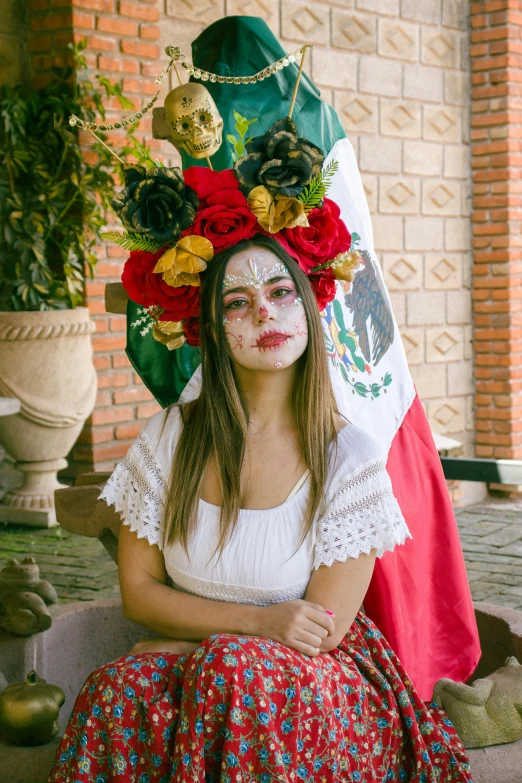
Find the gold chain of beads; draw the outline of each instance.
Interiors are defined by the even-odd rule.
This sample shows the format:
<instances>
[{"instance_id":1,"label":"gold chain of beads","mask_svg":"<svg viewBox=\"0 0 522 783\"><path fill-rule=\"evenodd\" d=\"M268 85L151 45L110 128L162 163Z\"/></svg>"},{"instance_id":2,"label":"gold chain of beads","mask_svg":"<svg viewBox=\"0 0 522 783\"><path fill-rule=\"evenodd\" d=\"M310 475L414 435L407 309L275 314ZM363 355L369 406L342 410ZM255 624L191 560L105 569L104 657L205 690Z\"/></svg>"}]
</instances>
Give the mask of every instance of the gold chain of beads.
<instances>
[{"instance_id":1,"label":"gold chain of beads","mask_svg":"<svg viewBox=\"0 0 522 783\"><path fill-rule=\"evenodd\" d=\"M140 107L140 109L133 114L128 116L117 122L98 125L92 122L87 122L82 120L75 115L69 116L69 124L72 126L78 126L80 129L90 131L110 131L130 125L142 119L145 113L149 111L157 100L163 83L167 75L174 65L174 58L171 59L167 67L155 80L155 84L159 87L146 104ZM179 49L175 49L178 53L182 56ZM174 47L168 47L170 50Z\"/></svg>"},{"instance_id":2,"label":"gold chain of beads","mask_svg":"<svg viewBox=\"0 0 522 783\"><path fill-rule=\"evenodd\" d=\"M151 109L158 98L164 80L175 64L175 62L179 62L189 75L204 82L236 84L252 84L263 81L289 65L300 61L305 51L311 45L305 45L299 49L285 56L252 76L223 76L199 69L186 60L179 47L167 46L165 51L170 60L168 66L155 80L158 89L150 99L139 110L117 122L97 125L96 123L85 121L73 114L69 118L69 125L88 131L109 131L126 127L140 120Z\"/></svg>"},{"instance_id":3,"label":"gold chain of beads","mask_svg":"<svg viewBox=\"0 0 522 783\"><path fill-rule=\"evenodd\" d=\"M167 55L176 61L180 61L181 66L186 69L189 75L204 82L209 81L213 83L244 84L252 84L260 82L282 70L293 63L300 61L306 49L309 45L305 45L294 52L281 58L277 61L263 69L254 75L248 76L224 76L203 70L186 61L184 56L177 47L168 46L165 50Z\"/></svg>"}]
</instances>

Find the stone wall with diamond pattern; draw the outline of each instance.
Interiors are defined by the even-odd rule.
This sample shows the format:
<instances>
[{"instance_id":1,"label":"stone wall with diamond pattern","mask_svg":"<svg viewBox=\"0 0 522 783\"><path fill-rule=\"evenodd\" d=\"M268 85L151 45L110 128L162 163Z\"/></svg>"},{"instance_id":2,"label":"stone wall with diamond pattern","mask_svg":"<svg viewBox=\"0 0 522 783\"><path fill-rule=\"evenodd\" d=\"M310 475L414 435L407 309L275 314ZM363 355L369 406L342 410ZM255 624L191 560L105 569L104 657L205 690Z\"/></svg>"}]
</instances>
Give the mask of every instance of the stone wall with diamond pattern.
<instances>
[{"instance_id":1,"label":"stone wall with diamond pattern","mask_svg":"<svg viewBox=\"0 0 522 783\"><path fill-rule=\"evenodd\" d=\"M206 25L226 14L262 15L288 51L304 42L313 43L311 74L326 100L334 105L356 150L373 219L376 245L416 385L434 430L462 440L471 455L474 440L471 282L469 111L468 0L341 0L334 2L298 0L167 0L161 25L161 44L174 43L189 55L191 41Z\"/></svg>"}]
</instances>

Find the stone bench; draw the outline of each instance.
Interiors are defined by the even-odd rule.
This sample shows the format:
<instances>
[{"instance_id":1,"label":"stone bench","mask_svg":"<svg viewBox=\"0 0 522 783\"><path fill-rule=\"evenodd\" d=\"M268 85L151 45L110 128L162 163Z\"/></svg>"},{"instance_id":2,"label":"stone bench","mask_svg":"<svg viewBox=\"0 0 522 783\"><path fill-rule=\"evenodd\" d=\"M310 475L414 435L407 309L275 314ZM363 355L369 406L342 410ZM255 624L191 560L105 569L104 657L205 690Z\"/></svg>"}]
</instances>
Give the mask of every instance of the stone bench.
<instances>
[{"instance_id":1,"label":"stone bench","mask_svg":"<svg viewBox=\"0 0 522 783\"><path fill-rule=\"evenodd\" d=\"M8 682L22 681L32 667L48 681L60 685L65 692L66 701L60 712L60 734L63 731L78 692L90 672L108 662L128 653L137 640L151 635L150 631L124 618L120 599L105 599L100 601L69 604L58 607L52 627L43 634L22 638L0 633L0 656L3 672ZM476 612L483 649L483 655L477 673L484 674L501 666L507 655L522 655L522 612L486 604L476 604ZM49 744L33 748L17 748L0 743L0 783L46 783L59 739ZM516 743L469 751L474 783L522 783L522 740Z\"/></svg>"}]
</instances>

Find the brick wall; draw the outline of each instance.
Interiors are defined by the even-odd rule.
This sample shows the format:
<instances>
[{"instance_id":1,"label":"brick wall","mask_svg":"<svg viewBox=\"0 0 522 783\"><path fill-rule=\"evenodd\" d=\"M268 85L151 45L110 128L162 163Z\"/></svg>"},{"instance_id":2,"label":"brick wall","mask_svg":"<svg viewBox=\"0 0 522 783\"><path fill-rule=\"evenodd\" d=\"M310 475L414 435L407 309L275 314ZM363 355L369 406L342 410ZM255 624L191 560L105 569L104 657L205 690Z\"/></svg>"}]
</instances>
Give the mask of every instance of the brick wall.
<instances>
[{"instance_id":1,"label":"brick wall","mask_svg":"<svg viewBox=\"0 0 522 783\"><path fill-rule=\"evenodd\" d=\"M88 307L96 323L96 332L93 336L94 361L98 372L98 394L95 408L70 456L69 475L83 472L92 467L100 471L111 469L117 460L122 458L147 419L160 408L132 368L124 350L126 342L126 320L124 316L105 314L104 291L106 282L119 282L127 252L116 246L107 244L97 249L99 258L95 279L86 286ZM158 89L154 82L167 60L159 44L160 3L150 0L137 2L106 0L74 0L76 5L81 6L83 15L82 26L75 29L75 35L86 35L88 42L89 62L93 70L120 81L125 95L133 100L136 108ZM150 112L140 123L138 134L168 166L177 152L168 144L152 139ZM114 118L121 117L122 111L118 107L111 113ZM118 144L118 136L116 132L109 137ZM85 146L89 144L89 135L83 134Z\"/></svg>"},{"instance_id":2,"label":"brick wall","mask_svg":"<svg viewBox=\"0 0 522 783\"><path fill-rule=\"evenodd\" d=\"M477 456L522 459L522 271L521 254L522 188L520 177L522 162L521 148L522 130L522 3L518 0L497 0L493 2L471 2L472 129L471 134L473 173L473 295L475 316Z\"/></svg>"}]
</instances>

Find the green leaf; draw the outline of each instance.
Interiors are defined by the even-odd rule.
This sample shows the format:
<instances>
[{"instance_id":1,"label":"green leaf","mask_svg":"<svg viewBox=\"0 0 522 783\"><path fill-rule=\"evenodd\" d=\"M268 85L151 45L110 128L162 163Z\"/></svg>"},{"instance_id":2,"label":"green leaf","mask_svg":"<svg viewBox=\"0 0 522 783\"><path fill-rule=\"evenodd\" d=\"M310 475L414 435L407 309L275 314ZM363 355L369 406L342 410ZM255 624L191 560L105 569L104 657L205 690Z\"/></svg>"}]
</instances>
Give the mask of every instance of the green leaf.
<instances>
[{"instance_id":1,"label":"green leaf","mask_svg":"<svg viewBox=\"0 0 522 783\"><path fill-rule=\"evenodd\" d=\"M244 137L250 125L257 121L257 118L250 120L244 117L234 110L233 114L236 121L235 126L238 136L229 133L226 135L226 139L232 146L234 151L232 155L234 162L245 154L245 142Z\"/></svg>"},{"instance_id":2,"label":"green leaf","mask_svg":"<svg viewBox=\"0 0 522 783\"><path fill-rule=\"evenodd\" d=\"M366 397L369 392L368 388L362 383L360 382L356 382L353 387L357 394L363 397Z\"/></svg>"},{"instance_id":3,"label":"green leaf","mask_svg":"<svg viewBox=\"0 0 522 783\"><path fill-rule=\"evenodd\" d=\"M339 328L345 330L345 326L343 309L341 304L338 299L333 299L333 310L335 319Z\"/></svg>"},{"instance_id":4,"label":"green leaf","mask_svg":"<svg viewBox=\"0 0 522 783\"><path fill-rule=\"evenodd\" d=\"M241 122L237 122L235 126L240 138L244 138L245 135L248 130L249 126L248 120L244 118Z\"/></svg>"},{"instance_id":5,"label":"green leaf","mask_svg":"<svg viewBox=\"0 0 522 783\"><path fill-rule=\"evenodd\" d=\"M125 232L120 232L111 230L103 233L99 236L104 240L113 242L123 247L127 250L142 250L150 252L155 252L160 249L162 245L152 240L148 237L142 234Z\"/></svg>"},{"instance_id":6,"label":"green leaf","mask_svg":"<svg viewBox=\"0 0 522 783\"><path fill-rule=\"evenodd\" d=\"M320 204L324 198L331 184L331 180L338 169L338 161L332 161L320 175L312 180L302 191L298 198L303 203L305 213L309 212Z\"/></svg>"}]
</instances>

